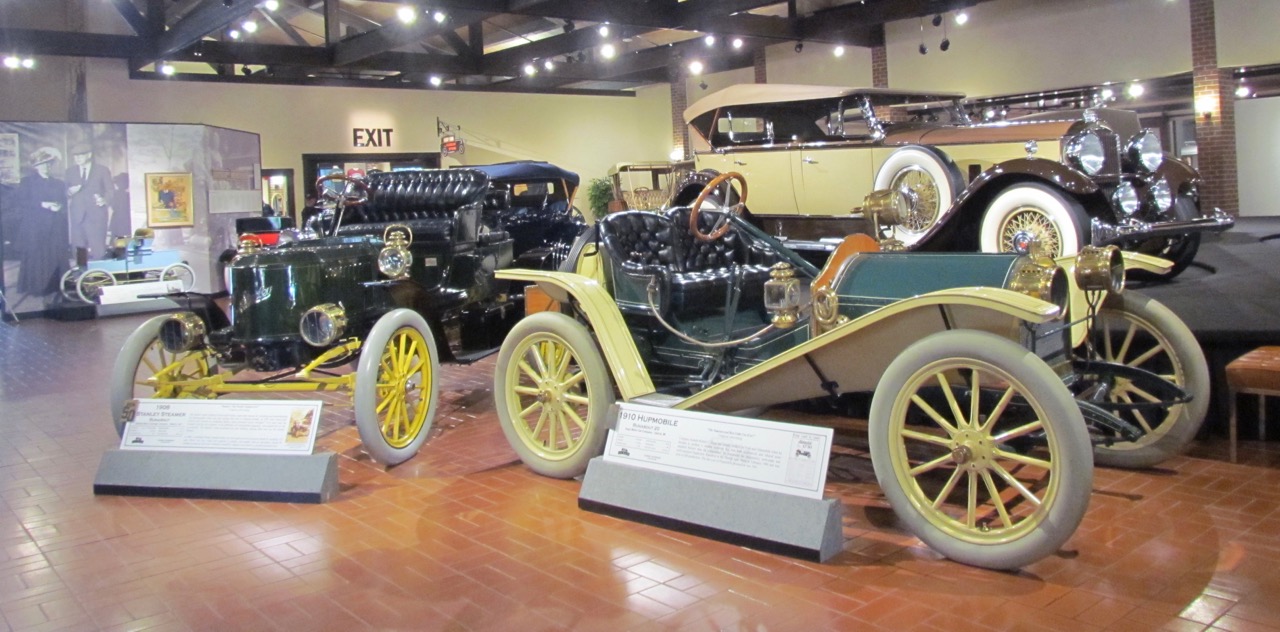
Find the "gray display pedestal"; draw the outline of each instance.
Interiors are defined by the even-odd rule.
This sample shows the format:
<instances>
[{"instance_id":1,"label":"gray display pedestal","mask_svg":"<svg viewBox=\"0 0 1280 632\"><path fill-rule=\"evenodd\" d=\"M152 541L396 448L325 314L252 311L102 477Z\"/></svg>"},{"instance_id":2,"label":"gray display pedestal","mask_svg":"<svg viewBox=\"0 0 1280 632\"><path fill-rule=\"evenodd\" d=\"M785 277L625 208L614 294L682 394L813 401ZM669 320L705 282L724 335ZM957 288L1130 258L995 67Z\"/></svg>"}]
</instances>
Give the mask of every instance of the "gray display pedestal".
<instances>
[{"instance_id":1,"label":"gray display pedestal","mask_svg":"<svg viewBox=\"0 0 1280 632\"><path fill-rule=\"evenodd\" d=\"M219 499L307 503L324 503L335 497L338 490L337 454L331 453L304 455L277 455L129 450L113 450L104 453L94 483L94 494Z\"/></svg>"},{"instance_id":2,"label":"gray display pedestal","mask_svg":"<svg viewBox=\"0 0 1280 632\"><path fill-rule=\"evenodd\" d=\"M579 508L741 545L760 550L818 562L826 561L844 548L841 524L842 504L836 499L814 499L695 478L613 462L597 457L590 461L579 496Z\"/></svg>"}]
</instances>

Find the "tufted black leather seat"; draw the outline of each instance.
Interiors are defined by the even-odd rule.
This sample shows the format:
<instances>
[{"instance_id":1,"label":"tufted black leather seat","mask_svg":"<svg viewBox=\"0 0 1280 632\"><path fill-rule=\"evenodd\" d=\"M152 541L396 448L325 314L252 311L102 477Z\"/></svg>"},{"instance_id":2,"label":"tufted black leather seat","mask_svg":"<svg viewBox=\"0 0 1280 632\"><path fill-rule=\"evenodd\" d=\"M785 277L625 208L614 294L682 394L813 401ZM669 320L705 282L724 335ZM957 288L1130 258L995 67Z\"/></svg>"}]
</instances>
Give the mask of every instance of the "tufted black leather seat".
<instances>
[{"instance_id":1,"label":"tufted black leather seat","mask_svg":"<svg viewBox=\"0 0 1280 632\"><path fill-rule=\"evenodd\" d=\"M489 192L488 176L478 171L467 169L448 170L421 170L377 173L369 175L366 181L369 191L368 200L363 204L347 207L339 235L380 235L389 223L407 224L414 232L414 241L444 241L458 243L472 243L480 239L479 220L481 209ZM495 233L486 233L485 240L495 240Z\"/></svg>"},{"instance_id":2,"label":"tufted black leather seat","mask_svg":"<svg viewBox=\"0 0 1280 632\"><path fill-rule=\"evenodd\" d=\"M773 259L770 252L749 247L742 236L733 227L721 238L706 242L697 239L688 228L690 207L674 207L666 213L672 224L680 271L672 276L673 307L678 302L686 309L697 310L714 309L724 306L730 289L736 282L742 294L738 305L745 307L763 307L763 283L768 280ZM720 211L702 210L699 215L699 229L704 233L709 233L722 216Z\"/></svg>"},{"instance_id":3,"label":"tufted black leather seat","mask_svg":"<svg viewBox=\"0 0 1280 632\"><path fill-rule=\"evenodd\" d=\"M742 237L732 229L723 238L707 242L698 241L688 231L688 208L675 208L665 215L646 211L629 211L607 215L598 224L604 257L605 272L616 300L625 312L648 313L646 290L650 279L657 278L659 293L655 302L664 315L669 312L685 315L723 309L730 291L736 283L741 290L739 308L762 307L763 282L768 279L770 262L764 253L758 254L746 246ZM712 210L699 216L705 233L718 218Z\"/></svg>"}]
</instances>

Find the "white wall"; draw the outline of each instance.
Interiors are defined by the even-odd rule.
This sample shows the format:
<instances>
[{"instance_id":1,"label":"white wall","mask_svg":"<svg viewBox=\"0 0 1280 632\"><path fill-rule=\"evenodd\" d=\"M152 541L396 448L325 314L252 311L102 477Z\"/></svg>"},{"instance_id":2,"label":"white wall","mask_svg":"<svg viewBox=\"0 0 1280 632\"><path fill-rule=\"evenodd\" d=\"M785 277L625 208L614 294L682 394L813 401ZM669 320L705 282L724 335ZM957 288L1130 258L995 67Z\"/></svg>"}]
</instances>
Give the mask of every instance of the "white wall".
<instances>
[{"instance_id":1,"label":"white wall","mask_svg":"<svg viewBox=\"0 0 1280 632\"><path fill-rule=\"evenodd\" d=\"M1273 64L1280 60L1280 39L1277 35L1277 30L1280 26L1280 2L1273 0L1215 0L1215 20L1219 67L1231 67L1264 64Z\"/></svg>"},{"instance_id":2,"label":"white wall","mask_svg":"<svg viewBox=\"0 0 1280 632\"><path fill-rule=\"evenodd\" d=\"M951 48L945 53L938 48L944 32L925 19L923 40L930 49L926 56L917 52L921 39L920 22L912 19L886 24L889 82L892 88L955 91L978 97L1170 75L1191 70L1189 0L997 0L969 8L970 22L959 27L946 15Z\"/></svg>"},{"instance_id":3,"label":"white wall","mask_svg":"<svg viewBox=\"0 0 1280 632\"><path fill-rule=\"evenodd\" d=\"M91 121L200 123L260 133L264 168L292 168L301 175L301 153L438 152L437 117L462 128L461 136L483 161L524 159L547 160L579 173L585 180L605 176L609 167L620 161L665 160L670 150L669 88L665 85L643 89L634 97L573 96L386 89L326 88L129 80L124 63L117 60L89 60L88 89ZM359 148L352 146L352 128L393 128L392 146ZM466 154L461 161L472 163Z\"/></svg>"},{"instance_id":4,"label":"white wall","mask_svg":"<svg viewBox=\"0 0 1280 632\"><path fill-rule=\"evenodd\" d=\"M1245 216L1280 216L1280 203L1275 194L1275 184L1280 163L1280 97L1262 99L1252 99L1237 101L1235 106L1239 199L1240 215Z\"/></svg>"}]
</instances>

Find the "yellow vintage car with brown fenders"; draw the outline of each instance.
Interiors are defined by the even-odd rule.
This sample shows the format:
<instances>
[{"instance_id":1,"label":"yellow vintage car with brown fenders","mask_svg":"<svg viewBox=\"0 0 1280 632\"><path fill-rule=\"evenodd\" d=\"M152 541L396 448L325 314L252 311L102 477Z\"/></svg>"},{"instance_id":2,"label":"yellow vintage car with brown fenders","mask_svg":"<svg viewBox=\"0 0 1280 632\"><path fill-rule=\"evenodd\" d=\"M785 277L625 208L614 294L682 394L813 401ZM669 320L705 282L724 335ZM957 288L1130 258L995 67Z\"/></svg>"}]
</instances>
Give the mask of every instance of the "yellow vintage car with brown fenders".
<instances>
[{"instance_id":1,"label":"yellow vintage car with brown fenders","mask_svg":"<svg viewBox=\"0 0 1280 632\"><path fill-rule=\"evenodd\" d=\"M686 108L696 172L673 192L672 206L688 205L711 178L729 171L742 173L757 193L748 211L749 220L769 234L786 238L792 247L819 260L846 234L874 231L858 204L872 190L899 189L907 195L911 209L890 235L909 250L1006 252L1031 236L1056 256L1072 255L1087 245L1115 245L1173 260L1173 266L1161 277L1174 277L1194 260L1202 232L1226 230L1234 221L1221 211L1201 212L1199 177L1193 168L1164 154L1157 134L1141 127L1135 112L1105 108L1059 111L1002 121L972 122L962 95L881 89L772 84L741 84L713 93Z\"/></svg>"}]
</instances>

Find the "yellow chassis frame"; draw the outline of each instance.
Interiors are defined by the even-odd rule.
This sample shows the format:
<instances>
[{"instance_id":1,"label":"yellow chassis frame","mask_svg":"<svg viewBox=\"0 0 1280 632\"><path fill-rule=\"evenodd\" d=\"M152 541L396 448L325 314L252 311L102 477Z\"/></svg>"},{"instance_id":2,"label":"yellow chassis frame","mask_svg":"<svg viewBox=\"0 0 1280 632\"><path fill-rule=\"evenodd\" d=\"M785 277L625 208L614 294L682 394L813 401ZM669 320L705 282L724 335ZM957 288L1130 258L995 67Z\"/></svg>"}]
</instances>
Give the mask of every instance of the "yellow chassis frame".
<instances>
[{"instance_id":1,"label":"yellow chassis frame","mask_svg":"<svg viewBox=\"0 0 1280 632\"><path fill-rule=\"evenodd\" d=\"M240 372L215 372L207 377L196 379L167 381L163 383L154 376L147 379L146 384L154 388L163 387L174 389L171 397L204 397L235 393L306 392L352 390L356 379L356 372L335 376L314 376L310 373L326 363L348 354L358 352L363 344L361 340L354 339L331 349L322 354L296 372L297 379L266 382L239 382L227 380ZM157 376L172 375L193 358L182 357L156 373ZM211 366L214 356L209 348L200 351L199 359Z\"/></svg>"}]
</instances>

